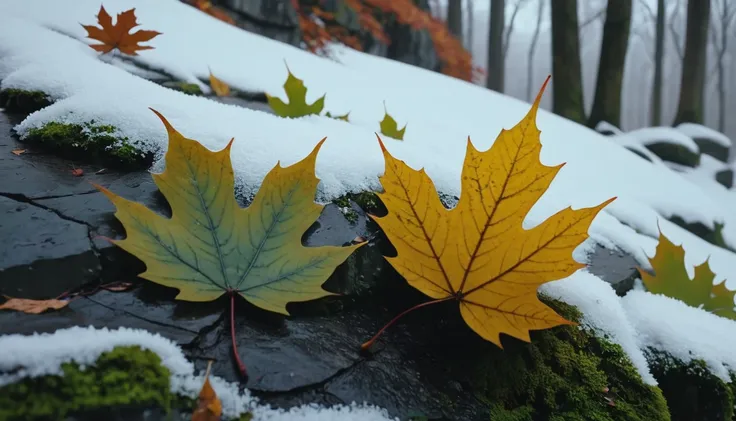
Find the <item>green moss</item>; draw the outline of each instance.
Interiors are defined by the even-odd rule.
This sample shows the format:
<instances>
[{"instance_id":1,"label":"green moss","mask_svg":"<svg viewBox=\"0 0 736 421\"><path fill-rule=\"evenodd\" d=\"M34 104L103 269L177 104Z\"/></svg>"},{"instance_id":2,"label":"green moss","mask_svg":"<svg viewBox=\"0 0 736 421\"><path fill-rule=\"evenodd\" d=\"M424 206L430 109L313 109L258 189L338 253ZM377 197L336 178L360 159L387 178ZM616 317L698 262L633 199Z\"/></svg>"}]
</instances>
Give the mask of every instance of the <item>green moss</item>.
<instances>
[{"instance_id":1,"label":"green moss","mask_svg":"<svg viewBox=\"0 0 736 421\"><path fill-rule=\"evenodd\" d=\"M0 108L4 108L9 112L27 113L28 114L46 107L51 104L51 101L46 93L39 91L30 91L19 89L11 88L0 91Z\"/></svg>"},{"instance_id":2,"label":"green moss","mask_svg":"<svg viewBox=\"0 0 736 421\"><path fill-rule=\"evenodd\" d=\"M202 96L203 94L202 90L201 90L200 86L194 83L189 83L181 81L175 82L166 82L163 86L182 92L189 95Z\"/></svg>"},{"instance_id":3,"label":"green moss","mask_svg":"<svg viewBox=\"0 0 736 421\"><path fill-rule=\"evenodd\" d=\"M367 191L366 192L354 193L350 193L333 200L333 203L339 207L349 222L353 223L357 221L358 215L352 208L351 201L355 203L362 208L365 213L376 213L377 210L380 213L383 208L383 204L378 197L375 192Z\"/></svg>"},{"instance_id":4,"label":"green moss","mask_svg":"<svg viewBox=\"0 0 736 421\"><path fill-rule=\"evenodd\" d=\"M70 414L91 411L112 407L157 407L170 409L173 398L169 386L170 371L162 365L159 356L151 351L142 349L137 346L116 347L111 351L101 354L94 366L83 369L73 363L64 363L61 368L64 375L50 375L27 379L0 388L0 420L15 420L63 419Z\"/></svg>"},{"instance_id":5,"label":"green moss","mask_svg":"<svg viewBox=\"0 0 736 421\"><path fill-rule=\"evenodd\" d=\"M40 127L31 129L22 140L46 147L58 154L73 159L81 159L104 164L109 167L127 169L141 169L149 167L153 161L153 154L142 152L125 137L119 136L115 127L108 125L101 125L91 121L84 124L71 124L55 122L50 122Z\"/></svg>"},{"instance_id":6,"label":"green moss","mask_svg":"<svg viewBox=\"0 0 736 421\"><path fill-rule=\"evenodd\" d=\"M734 417L734 384L725 382L711 373L702 360L696 360L686 363L661 353L651 351L646 354L651 370L666 398L673 421L731 421ZM736 377L731 373L732 382Z\"/></svg>"},{"instance_id":7,"label":"green moss","mask_svg":"<svg viewBox=\"0 0 736 421\"><path fill-rule=\"evenodd\" d=\"M474 389L482 391L480 398L489 404L492 420L509 421L545 420L558 421L650 421L671 420L663 395L658 388L645 385L634 367L619 345L597 337L576 326L562 326L556 328L533 332L531 344L512 339L504 341L504 350L488 355L480 368L475 370ZM579 320L580 314L575 308L558 301L543 300L569 320Z\"/></svg>"}]
</instances>

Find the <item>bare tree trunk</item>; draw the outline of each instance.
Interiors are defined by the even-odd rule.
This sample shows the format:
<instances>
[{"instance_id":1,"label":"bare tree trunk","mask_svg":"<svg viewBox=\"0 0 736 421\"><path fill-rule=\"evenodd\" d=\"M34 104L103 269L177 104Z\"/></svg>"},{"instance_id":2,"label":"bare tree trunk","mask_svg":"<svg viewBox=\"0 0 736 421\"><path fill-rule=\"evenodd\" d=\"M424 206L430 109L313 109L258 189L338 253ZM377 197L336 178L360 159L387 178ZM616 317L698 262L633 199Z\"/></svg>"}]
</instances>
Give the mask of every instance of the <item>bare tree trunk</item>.
<instances>
[{"instance_id":1,"label":"bare tree trunk","mask_svg":"<svg viewBox=\"0 0 736 421\"><path fill-rule=\"evenodd\" d=\"M457 39L462 40L463 36L462 23L462 0L448 0L447 13L447 25L449 30Z\"/></svg>"},{"instance_id":2,"label":"bare tree trunk","mask_svg":"<svg viewBox=\"0 0 736 421\"><path fill-rule=\"evenodd\" d=\"M504 69L503 40L505 21L504 11L505 5L504 0L491 0L491 4L489 22L489 29L487 69L487 80L486 87L499 92L503 92L504 88Z\"/></svg>"},{"instance_id":3,"label":"bare tree trunk","mask_svg":"<svg viewBox=\"0 0 736 421\"><path fill-rule=\"evenodd\" d=\"M683 65L678 108L674 121L675 125L684 122L703 123L705 70L706 62L706 55L710 8L711 0L688 0L687 11L687 25Z\"/></svg>"},{"instance_id":4,"label":"bare tree trunk","mask_svg":"<svg viewBox=\"0 0 736 421\"><path fill-rule=\"evenodd\" d=\"M553 112L581 124L585 122L585 115L583 99L581 64L578 30L577 0L551 0L551 21L553 68Z\"/></svg>"},{"instance_id":5,"label":"bare tree trunk","mask_svg":"<svg viewBox=\"0 0 736 421\"><path fill-rule=\"evenodd\" d=\"M719 106L718 123L718 130L723 133L725 132L726 106L726 76L725 56L728 50L729 31L736 15L736 2L732 0L720 0L721 9L719 18L720 22L720 44L714 35L713 43L716 50L717 75L718 85L718 102ZM715 24L712 29L715 36Z\"/></svg>"},{"instance_id":6,"label":"bare tree trunk","mask_svg":"<svg viewBox=\"0 0 736 421\"><path fill-rule=\"evenodd\" d=\"M664 0L657 0L657 6L655 44L654 65L654 75L652 89L652 97L650 123L653 126L661 126L662 101L663 67L664 49L665 27L666 10Z\"/></svg>"},{"instance_id":7,"label":"bare tree trunk","mask_svg":"<svg viewBox=\"0 0 736 421\"><path fill-rule=\"evenodd\" d=\"M608 0L603 32L594 100L588 123L589 127L594 127L601 121L606 121L620 128L621 98L623 77L625 66L633 5L631 0Z\"/></svg>"},{"instance_id":8,"label":"bare tree trunk","mask_svg":"<svg viewBox=\"0 0 736 421\"><path fill-rule=\"evenodd\" d=\"M546 0L538 0L537 19L536 25L530 45L528 53L526 95L528 101L532 101L533 96L532 85L534 67L533 60L535 53L541 28L541 24L543 17L544 8Z\"/></svg>"}]
</instances>

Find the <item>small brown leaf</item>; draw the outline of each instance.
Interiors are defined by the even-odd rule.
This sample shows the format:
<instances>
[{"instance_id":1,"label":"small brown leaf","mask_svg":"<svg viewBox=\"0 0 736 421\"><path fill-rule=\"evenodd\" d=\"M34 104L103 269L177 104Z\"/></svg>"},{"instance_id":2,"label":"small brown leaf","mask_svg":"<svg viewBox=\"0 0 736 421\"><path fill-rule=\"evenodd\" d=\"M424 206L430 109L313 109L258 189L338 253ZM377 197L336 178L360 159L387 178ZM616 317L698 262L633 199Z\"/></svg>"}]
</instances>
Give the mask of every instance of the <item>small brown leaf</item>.
<instances>
[{"instance_id":1,"label":"small brown leaf","mask_svg":"<svg viewBox=\"0 0 736 421\"><path fill-rule=\"evenodd\" d=\"M26 151L26 149L16 149L11 151L14 155L19 156L25 153Z\"/></svg>"},{"instance_id":2,"label":"small brown leaf","mask_svg":"<svg viewBox=\"0 0 736 421\"><path fill-rule=\"evenodd\" d=\"M80 168L74 168L70 171L73 176L80 177L84 175L84 171Z\"/></svg>"},{"instance_id":3,"label":"small brown leaf","mask_svg":"<svg viewBox=\"0 0 736 421\"><path fill-rule=\"evenodd\" d=\"M0 306L0 310L14 310L29 314L39 314L48 310L58 310L68 305L69 301L53 299L45 300L38 300L15 298L4 296L9 300L1 305Z\"/></svg>"},{"instance_id":4,"label":"small brown leaf","mask_svg":"<svg viewBox=\"0 0 736 421\"><path fill-rule=\"evenodd\" d=\"M205 380L198 397L198 405L192 416L192 421L219 421L222 411L222 405L210 383L208 377L210 372L212 361L209 361L205 375Z\"/></svg>"}]
</instances>

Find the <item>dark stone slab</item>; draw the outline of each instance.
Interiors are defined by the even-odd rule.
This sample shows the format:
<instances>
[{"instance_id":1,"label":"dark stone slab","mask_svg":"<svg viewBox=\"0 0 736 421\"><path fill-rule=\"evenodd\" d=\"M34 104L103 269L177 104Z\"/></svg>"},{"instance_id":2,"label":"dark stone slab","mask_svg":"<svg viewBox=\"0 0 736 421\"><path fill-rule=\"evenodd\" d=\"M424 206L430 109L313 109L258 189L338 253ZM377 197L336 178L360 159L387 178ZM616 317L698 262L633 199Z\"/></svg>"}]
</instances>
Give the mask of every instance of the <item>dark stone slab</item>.
<instances>
[{"instance_id":1,"label":"dark stone slab","mask_svg":"<svg viewBox=\"0 0 736 421\"><path fill-rule=\"evenodd\" d=\"M594 250L587 257L587 271L597 276L610 284L619 296L623 296L634 287L634 282L639 276L637 268L639 263L630 255L619 249L611 249L597 243Z\"/></svg>"},{"instance_id":2,"label":"dark stone slab","mask_svg":"<svg viewBox=\"0 0 736 421\"><path fill-rule=\"evenodd\" d=\"M0 312L0 334L18 334L49 333L59 329L75 326L90 326L113 329L123 327L142 329L159 334L182 345L187 345L198 335L201 330L218 322L223 313L222 305L200 305L172 300L172 291L161 293L161 288L147 286L133 291L115 292L103 290L92 295L78 297L71 301L68 306L58 311L44 313L37 315L6 311Z\"/></svg>"},{"instance_id":3,"label":"dark stone slab","mask_svg":"<svg viewBox=\"0 0 736 421\"><path fill-rule=\"evenodd\" d=\"M675 144L664 140L661 142L655 142L643 145L648 149L663 160L690 167L697 167L700 162L700 155L681 145Z\"/></svg>"},{"instance_id":4,"label":"dark stone slab","mask_svg":"<svg viewBox=\"0 0 736 421\"><path fill-rule=\"evenodd\" d=\"M64 218L49 210L30 203L0 195L0 236L3 240L0 244L0 293L15 297L42 299L55 297L68 290L76 288L97 278L100 272L100 266L89 238L87 226Z\"/></svg>"},{"instance_id":5,"label":"dark stone slab","mask_svg":"<svg viewBox=\"0 0 736 421\"><path fill-rule=\"evenodd\" d=\"M734 172L732 169L726 169L716 172L715 177L716 181L721 184L725 187L729 189L733 186Z\"/></svg>"}]
</instances>

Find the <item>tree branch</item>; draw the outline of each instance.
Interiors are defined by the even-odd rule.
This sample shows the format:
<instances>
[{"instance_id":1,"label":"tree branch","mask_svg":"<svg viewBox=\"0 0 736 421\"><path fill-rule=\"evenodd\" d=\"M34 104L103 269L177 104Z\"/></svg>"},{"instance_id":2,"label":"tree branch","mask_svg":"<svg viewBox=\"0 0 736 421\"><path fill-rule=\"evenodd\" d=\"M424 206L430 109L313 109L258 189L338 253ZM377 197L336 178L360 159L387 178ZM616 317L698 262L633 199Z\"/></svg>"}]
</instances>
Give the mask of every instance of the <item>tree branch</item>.
<instances>
[{"instance_id":1,"label":"tree branch","mask_svg":"<svg viewBox=\"0 0 736 421\"><path fill-rule=\"evenodd\" d=\"M678 34L674 26L675 21L680 9L681 1L677 0L674 10L669 20L668 28L672 36L675 47L676 52L681 61L684 59L684 48L682 44Z\"/></svg>"},{"instance_id":2,"label":"tree branch","mask_svg":"<svg viewBox=\"0 0 736 421\"><path fill-rule=\"evenodd\" d=\"M603 7L603 8L593 15L588 18L579 25L579 29L582 29L594 22L600 18L606 13L607 7Z\"/></svg>"},{"instance_id":3,"label":"tree branch","mask_svg":"<svg viewBox=\"0 0 736 421\"><path fill-rule=\"evenodd\" d=\"M506 32L503 39L503 48L502 46L504 60L506 58L510 44L510 38L513 31L515 19L522 5L526 3L527 0L518 0L515 4L508 26L506 26Z\"/></svg>"}]
</instances>

